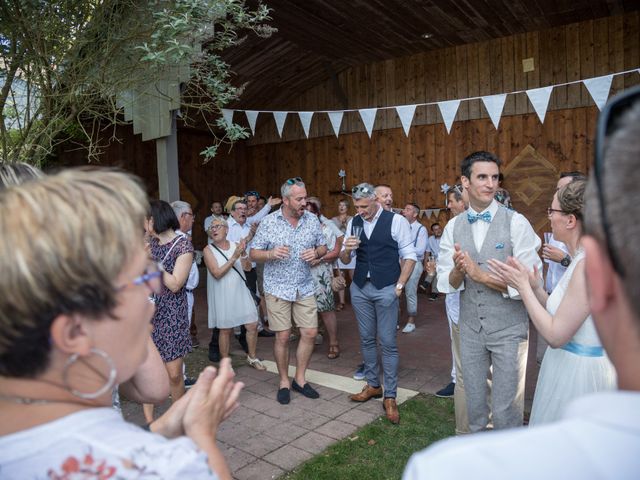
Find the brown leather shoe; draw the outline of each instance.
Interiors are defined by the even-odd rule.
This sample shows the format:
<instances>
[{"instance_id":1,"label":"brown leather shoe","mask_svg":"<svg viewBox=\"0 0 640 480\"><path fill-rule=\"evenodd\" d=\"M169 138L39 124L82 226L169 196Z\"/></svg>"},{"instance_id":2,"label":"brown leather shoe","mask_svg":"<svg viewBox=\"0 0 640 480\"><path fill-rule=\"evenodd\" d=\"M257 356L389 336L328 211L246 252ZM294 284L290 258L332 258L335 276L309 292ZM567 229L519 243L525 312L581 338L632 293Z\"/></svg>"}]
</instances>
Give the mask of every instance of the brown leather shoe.
<instances>
[{"instance_id":1,"label":"brown leather shoe","mask_svg":"<svg viewBox=\"0 0 640 480\"><path fill-rule=\"evenodd\" d=\"M373 387L367 384L366 384L362 391L357 394L353 394L349 396L350 400L357 402L365 402L372 398L381 398L383 392L381 387Z\"/></svg>"},{"instance_id":2,"label":"brown leather shoe","mask_svg":"<svg viewBox=\"0 0 640 480\"><path fill-rule=\"evenodd\" d=\"M399 424L400 420L399 412L395 398L385 398L383 401L383 407L386 413L386 416L389 421L394 424Z\"/></svg>"}]
</instances>

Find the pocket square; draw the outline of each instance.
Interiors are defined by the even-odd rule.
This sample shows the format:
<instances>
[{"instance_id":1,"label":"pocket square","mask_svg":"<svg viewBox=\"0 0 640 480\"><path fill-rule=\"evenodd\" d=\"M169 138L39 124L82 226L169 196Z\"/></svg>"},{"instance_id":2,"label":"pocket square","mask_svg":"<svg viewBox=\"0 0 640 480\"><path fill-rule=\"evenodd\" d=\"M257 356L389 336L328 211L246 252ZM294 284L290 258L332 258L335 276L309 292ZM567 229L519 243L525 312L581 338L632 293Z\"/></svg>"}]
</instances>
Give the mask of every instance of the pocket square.
<instances>
[{"instance_id":1,"label":"pocket square","mask_svg":"<svg viewBox=\"0 0 640 480\"><path fill-rule=\"evenodd\" d=\"M495 247L497 249L503 249L504 247L504 243L497 243Z\"/></svg>"}]
</instances>

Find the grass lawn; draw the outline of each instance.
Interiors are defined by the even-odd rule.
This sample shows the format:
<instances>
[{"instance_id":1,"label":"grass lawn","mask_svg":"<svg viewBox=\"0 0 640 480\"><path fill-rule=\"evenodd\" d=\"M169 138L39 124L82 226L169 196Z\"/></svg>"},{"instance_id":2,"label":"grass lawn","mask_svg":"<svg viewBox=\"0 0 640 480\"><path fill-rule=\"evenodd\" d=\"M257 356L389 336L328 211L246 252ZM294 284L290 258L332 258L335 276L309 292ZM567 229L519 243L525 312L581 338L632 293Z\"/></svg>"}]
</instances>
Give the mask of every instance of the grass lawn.
<instances>
[{"instance_id":1,"label":"grass lawn","mask_svg":"<svg viewBox=\"0 0 640 480\"><path fill-rule=\"evenodd\" d=\"M331 446L326 450L293 471L282 476L281 480L304 480L308 479L321 480L333 480L347 478L351 480L392 479L399 479L411 454L438 440L454 435L455 431L454 406L452 399L442 399L429 395L420 394L400 406L401 423L397 426L391 424L383 417L362 428L347 438Z\"/></svg>"}]
</instances>

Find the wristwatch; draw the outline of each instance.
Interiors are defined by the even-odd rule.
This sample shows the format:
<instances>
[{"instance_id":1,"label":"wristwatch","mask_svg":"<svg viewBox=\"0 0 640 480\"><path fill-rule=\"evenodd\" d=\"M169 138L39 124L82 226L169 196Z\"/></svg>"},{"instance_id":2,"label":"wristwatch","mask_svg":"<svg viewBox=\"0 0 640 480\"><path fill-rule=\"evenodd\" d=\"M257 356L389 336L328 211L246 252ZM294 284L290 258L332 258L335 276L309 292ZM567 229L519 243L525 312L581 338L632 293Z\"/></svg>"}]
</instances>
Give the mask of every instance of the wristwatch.
<instances>
[{"instance_id":1,"label":"wristwatch","mask_svg":"<svg viewBox=\"0 0 640 480\"><path fill-rule=\"evenodd\" d=\"M564 267L568 267L570 264L572 260L569 254L567 254L560 262L560 264Z\"/></svg>"},{"instance_id":2,"label":"wristwatch","mask_svg":"<svg viewBox=\"0 0 640 480\"><path fill-rule=\"evenodd\" d=\"M398 290L402 290L404 288L404 284L399 282L397 283L395 288Z\"/></svg>"}]
</instances>

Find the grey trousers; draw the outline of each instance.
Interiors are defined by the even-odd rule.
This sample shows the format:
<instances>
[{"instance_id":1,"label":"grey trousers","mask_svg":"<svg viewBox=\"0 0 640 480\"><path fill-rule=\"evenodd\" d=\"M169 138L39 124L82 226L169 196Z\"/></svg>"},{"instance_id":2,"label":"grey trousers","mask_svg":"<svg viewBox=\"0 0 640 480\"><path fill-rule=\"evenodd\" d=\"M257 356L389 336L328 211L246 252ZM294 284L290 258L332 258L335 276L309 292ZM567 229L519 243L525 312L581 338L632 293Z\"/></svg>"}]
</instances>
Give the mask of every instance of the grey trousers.
<instances>
[{"instance_id":1,"label":"grey trousers","mask_svg":"<svg viewBox=\"0 0 640 480\"><path fill-rule=\"evenodd\" d=\"M396 339L396 327L398 319L398 298L395 292L395 283L378 290L371 282L366 282L361 290L353 281L350 288L352 305L357 319L360 336L361 349L365 368L364 372L368 384L375 387L380 386L380 368L378 360L377 339L381 346L382 368L384 376L384 398L396 398L399 357Z\"/></svg>"},{"instance_id":2,"label":"grey trousers","mask_svg":"<svg viewBox=\"0 0 640 480\"><path fill-rule=\"evenodd\" d=\"M487 335L484 329L477 333L469 328L461 317L460 322L460 340L462 367L467 405L467 412L470 432L478 432L487 428L491 412L494 429L501 429L522 426L523 418L525 381L528 345L528 323L515 325Z\"/></svg>"}]
</instances>

